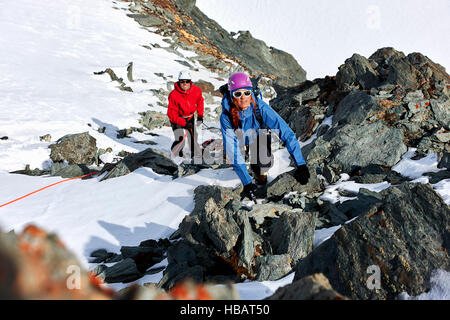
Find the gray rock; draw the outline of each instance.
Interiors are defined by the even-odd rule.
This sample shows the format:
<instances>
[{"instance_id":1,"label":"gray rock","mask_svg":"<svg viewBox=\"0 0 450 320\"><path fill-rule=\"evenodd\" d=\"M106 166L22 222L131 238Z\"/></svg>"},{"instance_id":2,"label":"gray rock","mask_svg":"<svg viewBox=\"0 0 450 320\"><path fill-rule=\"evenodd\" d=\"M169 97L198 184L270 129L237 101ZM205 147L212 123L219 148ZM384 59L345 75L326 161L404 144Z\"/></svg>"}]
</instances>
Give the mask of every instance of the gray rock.
<instances>
[{"instance_id":1,"label":"gray rock","mask_svg":"<svg viewBox=\"0 0 450 320\"><path fill-rule=\"evenodd\" d=\"M126 175L141 167L149 167L155 172L159 174L170 175L175 176L179 167L168 157L168 155L162 152L148 148L138 153L129 155L120 161L108 174L103 177L101 181L121 176Z\"/></svg>"},{"instance_id":2,"label":"gray rock","mask_svg":"<svg viewBox=\"0 0 450 320\"><path fill-rule=\"evenodd\" d=\"M301 279L277 289L275 293L271 296L264 299L266 300L346 300L348 299L333 289L328 280L323 274L319 273Z\"/></svg>"},{"instance_id":3,"label":"gray rock","mask_svg":"<svg viewBox=\"0 0 450 320\"><path fill-rule=\"evenodd\" d=\"M383 111L383 110L375 98L369 95L364 92L354 90L347 95L339 104L337 108L333 117L333 126L337 125L346 124L360 125L361 124L372 115L377 113Z\"/></svg>"},{"instance_id":4,"label":"gray rock","mask_svg":"<svg viewBox=\"0 0 450 320\"><path fill-rule=\"evenodd\" d=\"M255 260L257 275L255 279L257 281L274 281L279 279L289 274L292 270L291 264L292 260L288 254L284 254L280 255L276 255L256 256Z\"/></svg>"},{"instance_id":5,"label":"gray rock","mask_svg":"<svg viewBox=\"0 0 450 320\"><path fill-rule=\"evenodd\" d=\"M162 113L149 110L148 111L140 113L141 117L142 117L139 121L139 123L149 130L152 130L156 128L160 128L164 126L169 126L170 124L167 115Z\"/></svg>"},{"instance_id":6,"label":"gray rock","mask_svg":"<svg viewBox=\"0 0 450 320\"><path fill-rule=\"evenodd\" d=\"M314 169L309 166L310 178L306 185L301 185L293 176L293 171L284 173L280 175L267 185L267 198L277 201L283 198L286 193L296 191L300 194L306 192L310 195L314 193L322 191L324 188L322 182L318 179Z\"/></svg>"},{"instance_id":7,"label":"gray rock","mask_svg":"<svg viewBox=\"0 0 450 320\"><path fill-rule=\"evenodd\" d=\"M450 172L449 170L444 170L444 171L425 173L423 174L430 177L429 183L434 184L435 184L445 179L450 179Z\"/></svg>"},{"instance_id":8,"label":"gray rock","mask_svg":"<svg viewBox=\"0 0 450 320\"><path fill-rule=\"evenodd\" d=\"M40 139L40 141L49 142L51 141L51 135L49 134L47 134L39 137Z\"/></svg>"},{"instance_id":9,"label":"gray rock","mask_svg":"<svg viewBox=\"0 0 450 320\"><path fill-rule=\"evenodd\" d=\"M382 203L375 212L369 206L366 214L361 214L356 220L344 225L329 239L323 243L297 264L294 281L321 271L329 279L332 286L339 292L354 299L395 299L402 291L415 296L428 290L431 272L437 269L450 270L448 255L450 244L450 222L449 218L450 208L429 184L420 184L405 183L381 191ZM367 271L370 266L379 267L381 284L379 289L372 291L366 282L373 271Z\"/></svg>"},{"instance_id":10,"label":"gray rock","mask_svg":"<svg viewBox=\"0 0 450 320\"><path fill-rule=\"evenodd\" d=\"M84 132L85 133L67 135L57 140L56 144L49 145L51 152L50 157L53 162L60 162L67 161L70 165L75 164L81 164L90 165L97 162L97 154L96 139L90 136L88 132Z\"/></svg>"},{"instance_id":11,"label":"gray rock","mask_svg":"<svg viewBox=\"0 0 450 320\"><path fill-rule=\"evenodd\" d=\"M142 246L136 247L128 246L124 246L120 248L121 255L122 255L124 259L129 258L134 258L139 255L142 254L158 256L162 256L164 252L164 250L160 248L156 247L140 247Z\"/></svg>"},{"instance_id":12,"label":"gray rock","mask_svg":"<svg viewBox=\"0 0 450 320\"><path fill-rule=\"evenodd\" d=\"M294 264L311 252L314 238L315 222L318 216L317 212L313 213L307 212L303 212L298 209L293 209L292 211L283 213L279 219L274 224L271 236L271 243L275 254L288 254Z\"/></svg>"},{"instance_id":13,"label":"gray rock","mask_svg":"<svg viewBox=\"0 0 450 320\"><path fill-rule=\"evenodd\" d=\"M143 275L138 269L133 259L129 258L121 261L103 271L104 277L105 282L110 283L126 283L131 282L138 279L142 277Z\"/></svg>"},{"instance_id":14,"label":"gray rock","mask_svg":"<svg viewBox=\"0 0 450 320\"><path fill-rule=\"evenodd\" d=\"M53 176L59 176L63 178L71 178L78 177L91 173L98 171L96 170L88 168L86 165L66 165L62 163L56 163L52 164L50 171L50 175Z\"/></svg>"},{"instance_id":15,"label":"gray rock","mask_svg":"<svg viewBox=\"0 0 450 320\"><path fill-rule=\"evenodd\" d=\"M336 75L336 82L338 86L342 90L347 90L353 84L359 86L364 90L368 90L380 84L378 79L377 72L371 65L369 60L364 57L357 54L354 54L352 57L346 60L344 66L340 68L340 69Z\"/></svg>"},{"instance_id":16,"label":"gray rock","mask_svg":"<svg viewBox=\"0 0 450 320\"><path fill-rule=\"evenodd\" d=\"M380 120L373 123L362 126L354 125L346 125L338 130L330 143L333 149L333 154L329 160L331 167L340 169L344 172L350 172L357 168L365 167L370 164L374 164L391 167L401 160L401 156L408 150L403 141L403 135L402 130L385 126Z\"/></svg>"},{"instance_id":17,"label":"gray rock","mask_svg":"<svg viewBox=\"0 0 450 320\"><path fill-rule=\"evenodd\" d=\"M263 224L266 218L278 218L285 212L292 210L292 207L286 205L270 203L265 204L258 204L254 205L248 215L255 223L258 226Z\"/></svg>"},{"instance_id":18,"label":"gray rock","mask_svg":"<svg viewBox=\"0 0 450 320\"><path fill-rule=\"evenodd\" d=\"M164 24L164 21L159 18L158 17L153 15L139 14L128 14L126 15L132 18L141 25L147 27L155 27L160 26Z\"/></svg>"},{"instance_id":19,"label":"gray rock","mask_svg":"<svg viewBox=\"0 0 450 320\"><path fill-rule=\"evenodd\" d=\"M450 154L449 152L445 152L442 156L438 164L438 168L448 168L446 169L450 170Z\"/></svg>"},{"instance_id":20,"label":"gray rock","mask_svg":"<svg viewBox=\"0 0 450 320\"><path fill-rule=\"evenodd\" d=\"M241 231L235 220L233 219L232 215L223 209L218 207L211 197L205 204L204 220L201 226L205 234L207 235L219 252L229 252L235 245L239 237Z\"/></svg>"},{"instance_id":21,"label":"gray rock","mask_svg":"<svg viewBox=\"0 0 450 320\"><path fill-rule=\"evenodd\" d=\"M249 219L247 212L240 212L236 218L238 225L240 225L241 231L240 235L240 239L238 239L239 244L239 248L237 248L237 252L239 259L243 262L243 266L250 272L252 271L251 268L253 263L253 259L255 255L255 238Z\"/></svg>"}]
</instances>

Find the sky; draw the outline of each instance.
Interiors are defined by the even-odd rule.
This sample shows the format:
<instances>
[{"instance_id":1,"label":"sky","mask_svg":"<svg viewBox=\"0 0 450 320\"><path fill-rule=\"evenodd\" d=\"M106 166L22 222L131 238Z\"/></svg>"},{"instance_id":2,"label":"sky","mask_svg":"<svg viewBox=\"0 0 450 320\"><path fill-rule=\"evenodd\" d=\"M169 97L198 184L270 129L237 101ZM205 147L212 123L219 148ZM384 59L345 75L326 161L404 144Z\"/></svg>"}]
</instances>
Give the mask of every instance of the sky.
<instances>
[{"instance_id":1,"label":"sky","mask_svg":"<svg viewBox=\"0 0 450 320\"><path fill-rule=\"evenodd\" d=\"M355 53L368 57L378 49L384 47L392 47L407 54L414 52L420 52L449 70L450 66L450 43L448 35L450 31L450 1L446 0L341 0L337 1L323 0L308 1L304 0L244 0L196 0L197 7L228 31L249 30L254 37L263 40L267 45L286 51L294 56L299 63L307 72L307 79L310 80L327 75L335 75L339 66Z\"/></svg>"}]
</instances>

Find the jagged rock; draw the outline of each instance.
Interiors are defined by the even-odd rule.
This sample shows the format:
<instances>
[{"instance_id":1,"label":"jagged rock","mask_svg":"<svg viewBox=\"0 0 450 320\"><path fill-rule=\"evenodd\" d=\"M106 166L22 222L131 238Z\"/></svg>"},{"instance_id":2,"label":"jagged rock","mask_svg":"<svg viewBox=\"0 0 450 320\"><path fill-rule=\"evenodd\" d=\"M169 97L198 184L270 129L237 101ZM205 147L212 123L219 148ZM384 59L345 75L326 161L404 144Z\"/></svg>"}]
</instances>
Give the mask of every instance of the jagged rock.
<instances>
[{"instance_id":1,"label":"jagged rock","mask_svg":"<svg viewBox=\"0 0 450 320\"><path fill-rule=\"evenodd\" d=\"M243 266L248 270L251 270L251 268L255 254L256 249L255 246L255 238L254 233L251 226L248 215L245 211L236 216L237 223L240 227L240 237L237 242L240 243L239 248L237 248L237 252L239 259L243 262Z\"/></svg>"},{"instance_id":2,"label":"jagged rock","mask_svg":"<svg viewBox=\"0 0 450 320\"><path fill-rule=\"evenodd\" d=\"M444 100L440 99L441 100L432 100L430 101L433 112L436 120L444 127L448 130L450 130L450 102L449 98Z\"/></svg>"},{"instance_id":3,"label":"jagged rock","mask_svg":"<svg viewBox=\"0 0 450 320\"><path fill-rule=\"evenodd\" d=\"M450 179L450 172L449 170L445 170L443 171L426 173L423 175L430 176L430 178L429 183L434 184L445 179Z\"/></svg>"},{"instance_id":4,"label":"jagged rock","mask_svg":"<svg viewBox=\"0 0 450 320\"><path fill-rule=\"evenodd\" d=\"M424 156L435 153L438 154L445 152L450 152L450 145L447 143L441 142L436 135L432 135L434 136L426 136L421 139L417 146L416 155L420 156Z\"/></svg>"},{"instance_id":5,"label":"jagged rock","mask_svg":"<svg viewBox=\"0 0 450 320\"><path fill-rule=\"evenodd\" d=\"M248 214L249 218L253 220L257 227L258 226L263 225L267 218L273 219L278 218L285 212L292 210L292 206L280 204L270 203L266 204L257 204L253 206L251 211Z\"/></svg>"},{"instance_id":6,"label":"jagged rock","mask_svg":"<svg viewBox=\"0 0 450 320\"><path fill-rule=\"evenodd\" d=\"M255 259L255 267L257 271L256 281L274 281L280 279L288 274L292 271L291 262L292 264L292 259L289 254L281 254L279 255L275 255L257 256Z\"/></svg>"},{"instance_id":7,"label":"jagged rock","mask_svg":"<svg viewBox=\"0 0 450 320\"><path fill-rule=\"evenodd\" d=\"M265 298L265 300L348 300L348 298L335 291L330 284L327 278L322 273L318 273L306 277L287 285L277 289L272 296Z\"/></svg>"},{"instance_id":8,"label":"jagged rock","mask_svg":"<svg viewBox=\"0 0 450 320\"><path fill-rule=\"evenodd\" d=\"M357 54L354 54L351 58L347 59L336 75L336 82L339 88L344 91L348 90L353 85L357 86L364 90L368 90L372 88L377 86L379 83L377 71L373 68L369 60L364 57Z\"/></svg>"},{"instance_id":9,"label":"jagged rock","mask_svg":"<svg viewBox=\"0 0 450 320\"><path fill-rule=\"evenodd\" d=\"M170 159L165 153L149 148L135 154L131 154L127 156L123 159L107 174L103 177L101 181L121 176L128 174L141 167L149 167L155 172L159 174L170 175L174 176L178 170L178 166L170 160Z\"/></svg>"},{"instance_id":10,"label":"jagged rock","mask_svg":"<svg viewBox=\"0 0 450 320\"><path fill-rule=\"evenodd\" d=\"M271 245L275 254L288 254L294 264L311 252L313 244L315 227L315 221L318 215L317 213L303 212L298 209L294 209L289 212L284 212L278 220L274 224L271 236Z\"/></svg>"},{"instance_id":11,"label":"jagged rock","mask_svg":"<svg viewBox=\"0 0 450 320\"><path fill-rule=\"evenodd\" d=\"M56 144L49 145L51 152L50 157L53 162L60 162L67 161L70 165L75 164L81 164L90 165L97 162L97 154L96 139L90 136L88 132L84 132L85 133L67 135L57 140Z\"/></svg>"},{"instance_id":12,"label":"jagged rock","mask_svg":"<svg viewBox=\"0 0 450 320\"><path fill-rule=\"evenodd\" d=\"M450 270L448 252L450 245L450 222L449 218L450 208L429 184L420 184L404 183L398 186L391 187L380 192L381 202L374 211L370 205L367 211L353 221L342 226L331 238L324 242L298 263L294 280L319 272L323 273L329 280L334 289L354 299L395 299L398 294L405 291L410 295L415 296L427 290L431 272L436 269ZM378 267L380 271L380 288L376 290L367 285L370 266Z\"/></svg>"},{"instance_id":13,"label":"jagged rock","mask_svg":"<svg viewBox=\"0 0 450 320\"><path fill-rule=\"evenodd\" d=\"M309 166L310 179L306 185L301 185L293 176L293 171L284 173L280 175L267 185L267 198L271 199L276 201L281 199L287 193L296 191L300 194L307 191L307 194L311 194L322 191L324 188L322 182L318 179L314 169Z\"/></svg>"},{"instance_id":14,"label":"jagged rock","mask_svg":"<svg viewBox=\"0 0 450 320\"><path fill-rule=\"evenodd\" d=\"M401 160L401 156L408 150L403 141L403 132L399 129L385 126L381 121L377 121L363 126L357 125L347 125L335 131L335 135L330 142L334 153L328 158L329 164L332 168L340 170L343 172L352 172L354 169L364 167L370 164L374 164L391 167Z\"/></svg>"},{"instance_id":15,"label":"jagged rock","mask_svg":"<svg viewBox=\"0 0 450 320\"><path fill-rule=\"evenodd\" d=\"M204 219L202 226L206 234L217 249L221 252L229 252L235 245L240 234L240 229L236 222L228 212L217 207L213 200L209 199L205 205L205 212Z\"/></svg>"},{"instance_id":16,"label":"jagged rock","mask_svg":"<svg viewBox=\"0 0 450 320\"><path fill-rule=\"evenodd\" d=\"M375 98L361 91L353 90L343 99L337 107L333 117L333 126L338 125L347 124L358 125L364 123L365 120L369 118L370 115L383 111L383 110Z\"/></svg>"},{"instance_id":17,"label":"jagged rock","mask_svg":"<svg viewBox=\"0 0 450 320\"><path fill-rule=\"evenodd\" d=\"M125 283L134 281L142 277L143 275L138 269L133 259L127 258L104 270L99 276L104 279L105 282L110 283Z\"/></svg>"},{"instance_id":18,"label":"jagged rock","mask_svg":"<svg viewBox=\"0 0 450 320\"><path fill-rule=\"evenodd\" d=\"M448 168L446 169L450 170L450 154L449 152L445 152L440 160L438 164L438 168Z\"/></svg>"},{"instance_id":19,"label":"jagged rock","mask_svg":"<svg viewBox=\"0 0 450 320\"><path fill-rule=\"evenodd\" d=\"M51 135L49 134L47 134L39 137L40 139L40 141L49 142L51 141Z\"/></svg>"},{"instance_id":20,"label":"jagged rock","mask_svg":"<svg viewBox=\"0 0 450 320\"><path fill-rule=\"evenodd\" d=\"M297 138L300 138L300 141L306 141L313 133L314 126L316 122L310 108L306 106L300 106L295 108L285 108L280 111L280 116L284 119L288 119L287 123L295 133Z\"/></svg>"},{"instance_id":21,"label":"jagged rock","mask_svg":"<svg viewBox=\"0 0 450 320\"><path fill-rule=\"evenodd\" d=\"M145 27L156 27L160 26L164 24L164 21L156 16L152 15L140 14L128 14L126 15L132 18L141 25Z\"/></svg>"}]
</instances>

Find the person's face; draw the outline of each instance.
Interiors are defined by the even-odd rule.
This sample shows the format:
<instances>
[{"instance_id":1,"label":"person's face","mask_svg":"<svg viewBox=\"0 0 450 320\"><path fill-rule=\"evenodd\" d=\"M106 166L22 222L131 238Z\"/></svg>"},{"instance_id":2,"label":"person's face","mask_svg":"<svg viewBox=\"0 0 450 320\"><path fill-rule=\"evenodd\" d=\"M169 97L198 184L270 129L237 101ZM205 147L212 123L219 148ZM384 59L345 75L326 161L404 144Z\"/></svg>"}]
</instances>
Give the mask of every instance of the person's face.
<instances>
[{"instance_id":1,"label":"person's face","mask_svg":"<svg viewBox=\"0 0 450 320\"><path fill-rule=\"evenodd\" d=\"M233 93L233 100L236 105L241 111L245 110L250 106L251 102L251 91L247 89L239 89Z\"/></svg>"},{"instance_id":2,"label":"person's face","mask_svg":"<svg viewBox=\"0 0 450 320\"><path fill-rule=\"evenodd\" d=\"M191 80L179 80L179 82L180 88L184 91L186 91L190 89L191 84Z\"/></svg>"}]
</instances>

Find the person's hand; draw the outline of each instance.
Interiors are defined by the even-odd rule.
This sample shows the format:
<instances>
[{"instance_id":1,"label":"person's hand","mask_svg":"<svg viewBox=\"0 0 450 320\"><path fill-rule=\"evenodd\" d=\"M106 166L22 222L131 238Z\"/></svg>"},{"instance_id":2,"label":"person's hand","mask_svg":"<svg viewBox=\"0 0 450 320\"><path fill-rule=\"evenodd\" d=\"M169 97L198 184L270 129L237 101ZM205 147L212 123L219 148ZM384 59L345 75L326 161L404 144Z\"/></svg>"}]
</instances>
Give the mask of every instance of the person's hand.
<instances>
[{"instance_id":1,"label":"person's hand","mask_svg":"<svg viewBox=\"0 0 450 320\"><path fill-rule=\"evenodd\" d=\"M199 116L197 118L197 126L200 126L203 122L203 117Z\"/></svg>"},{"instance_id":2,"label":"person's hand","mask_svg":"<svg viewBox=\"0 0 450 320\"><path fill-rule=\"evenodd\" d=\"M310 177L310 174L308 169L306 165L301 165L297 167L294 173L294 176L297 181L301 184L303 185L307 184Z\"/></svg>"},{"instance_id":3,"label":"person's hand","mask_svg":"<svg viewBox=\"0 0 450 320\"><path fill-rule=\"evenodd\" d=\"M243 190L241 194L241 201L245 198L247 198L255 202L256 204L256 197L255 193L257 189L256 185L254 183L250 183L246 185L245 185Z\"/></svg>"}]
</instances>

